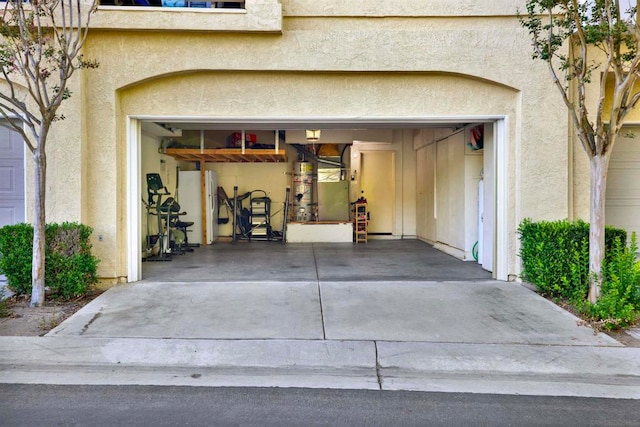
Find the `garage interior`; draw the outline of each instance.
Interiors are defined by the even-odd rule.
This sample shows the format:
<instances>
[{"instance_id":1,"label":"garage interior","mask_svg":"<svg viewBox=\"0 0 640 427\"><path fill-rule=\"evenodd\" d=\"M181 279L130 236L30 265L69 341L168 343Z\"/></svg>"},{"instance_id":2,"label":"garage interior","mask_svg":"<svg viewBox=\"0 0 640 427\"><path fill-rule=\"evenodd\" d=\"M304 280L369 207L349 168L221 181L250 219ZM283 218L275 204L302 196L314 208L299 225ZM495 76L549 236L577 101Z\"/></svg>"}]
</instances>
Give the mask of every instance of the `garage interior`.
<instances>
[{"instance_id":1,"label":"garage interior","mask_svg":"<svg viewBox=\"0 0 640 427\"><path fill-rule=\"evenodd\" d=\"M140 151L140 240L143 280L163 268L149 261L179 261L190 265L207 250L217 245L215 252L232 251L229 243L247 242L271 252L280 244L363 245L375 240L419 240L461 260L474 261L487 271L493 271L493 234L491 221L483 221L483 210L494 205L491 187L485 192L484 183L491 175L493 156L485 156L485 145L493 145L493 122L441 123L414 125L395 123L366 124L327 122L268 123L183 122L179 120L140 120ZM357 240L356 201L366 201L365 240ZM160 178L162 188L149 190L149 176ZM172 197L174 206L168 211L159 207ZM164 193L159 200L152 191Z\"/></svg>"}]
</instances>

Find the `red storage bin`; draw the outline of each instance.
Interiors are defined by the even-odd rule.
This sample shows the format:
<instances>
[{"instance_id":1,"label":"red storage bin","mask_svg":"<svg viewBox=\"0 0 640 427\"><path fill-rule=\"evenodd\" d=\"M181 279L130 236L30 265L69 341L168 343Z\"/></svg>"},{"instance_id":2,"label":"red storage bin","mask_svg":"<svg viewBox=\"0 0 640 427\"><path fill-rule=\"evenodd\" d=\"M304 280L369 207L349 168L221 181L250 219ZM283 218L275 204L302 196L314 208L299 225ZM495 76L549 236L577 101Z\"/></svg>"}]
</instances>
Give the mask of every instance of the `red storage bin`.
<instances>
[{"instance_id":1,"label":"red storage bin","mask_svg":"<svg viewBox=\"0 0 640 427\"><path fill-rule=\"evenodd\" d=\"M228 138L228 148L237 148L241 147L242 136L242 132L233 132ZM257 139L256 134L245 133L245 148L251 148L257 143Z\"/></svg>"}]
</instances>

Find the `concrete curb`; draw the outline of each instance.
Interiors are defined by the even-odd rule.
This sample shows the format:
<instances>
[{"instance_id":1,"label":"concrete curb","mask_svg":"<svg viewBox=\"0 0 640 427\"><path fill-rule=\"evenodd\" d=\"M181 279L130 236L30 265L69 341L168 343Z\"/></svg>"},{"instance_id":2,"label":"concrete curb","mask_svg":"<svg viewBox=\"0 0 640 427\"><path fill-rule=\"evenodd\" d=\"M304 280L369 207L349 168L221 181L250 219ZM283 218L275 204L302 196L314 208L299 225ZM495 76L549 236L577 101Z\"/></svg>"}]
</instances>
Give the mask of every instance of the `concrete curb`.
<instances>
[{"instance_id":1,"label":"concrete curb","mask_svg":"<svg viewBox=\"0 0 640 427\"><path fill-rule=\"evenodd\" d=\"M383 342L377 344L379 370L383 389L398 390L435 391L484 393L625 398L640 399L640 348L614 347L555 346L528 345Z\"/></svg>"},{"instance_id":2,"label":"concrete curb","mask_svg":"<svg viewBox=\"0 0 640 427\"><path fill-rule=\"evenodd\" d=\"M297 387L379 389L375 366L375 346L374 342L301 340L207 340L51 337L0 337L0 382L9 383L163 385Z\"/></svg>"},{"instance_id":3,"label":"concrete curb","mask_svg":"<svg viewBox=\"0 0 640 427\"><path fill-rule=\"evenodd\" d=\"M599 397L640 399L640 348L530 345L310 340L208 340L62 337L0 337L0 383L148 385L290 387L404 390L447 392Z\"/></svg>"}]
</instances>

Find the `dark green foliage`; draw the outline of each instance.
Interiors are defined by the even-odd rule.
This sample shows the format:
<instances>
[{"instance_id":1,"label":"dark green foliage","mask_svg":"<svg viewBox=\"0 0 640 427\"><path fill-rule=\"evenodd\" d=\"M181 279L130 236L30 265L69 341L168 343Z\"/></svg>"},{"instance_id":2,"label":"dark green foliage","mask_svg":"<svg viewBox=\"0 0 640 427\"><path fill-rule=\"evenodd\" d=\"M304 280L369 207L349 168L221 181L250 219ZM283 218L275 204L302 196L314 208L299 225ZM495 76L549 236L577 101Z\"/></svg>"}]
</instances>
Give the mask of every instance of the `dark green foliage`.
<instances>
[{"instance_id":1,"label":"dark green foliage","mask_svg":"<svg viewBox=\"0 0 640 427\"><path fill-rule=\"evenodd\" d=\"M637 318L640 310L640 263L636 260L637 245L635 232L628 247L620 238L616 238L611 248L611 252L608 260L603 267L603 280L601 297L596 304L585 303L579 305L580 310L588 317L602 324L604 329L613 329L629 325Z\"/></svg>"},{"instance_id":2,"label":"dark green foliage","mask_svg":"<svg viewBox=\"0 0 640 427\"><path fill-rule=\"evenodd\" d=\"M521 237L521 246L520 255L523 265L522 278L536 285L539 291L544 295L552 298L575 299L584 299L588 293L589 257L588 248L589 224L583 221L571 222L566 220L551 222L546 221L536 222L526 219L519 226L518 231ZM610 250L616 240L626 241L626 230L607 227L605 231L605 264L610 254Z\"/></svg>"},{"instance_id":3,"label":"dark green foliage","mask_svg":"<svg viewBox=\"0 0 640 427\"><path fill-rule=\"evenodd\" d=\"M92 230L89 226L75 223L65 223L61 224L47 224L46 229L46 239L45 260L46 264L45 279L45 284L49 289L52 296L66 299L85 294L93 284L97 283L97 265L99 261L91 253L91 247L89 240ZM28 224L17 224L0 228L0 271L6 275L10 288L19 294L29 294L31 290L31 278L33 227Z\"/></svg>"},{"instance_id":4,"label":"dark green foliage","mask_svg":"<svg viewBox=\"0 0 640 427\"><path fill-rule=\"evenodd\" d=\"M588 245L589 225L583 221L571 222L565 220L552 222L534 222L526 218L518 228L521 239L520 256L523 264L522 279L535 284L540 293L550 298L569 302L586 317L602 324L602 327L611 329L628 325L637 318L640 307L640 265L636 260L637 245L634 234L630 246L626 246L627 234L625 230L609 227L605 228L605 258L603 264L603 277L601 298L595 305L587 302L589 279L589 260Z\"/></svg>"},{"instance_id":5,"label":"dark green foliage","mask_svg":"<svg viewBox=\"0 0 640 427\"><path fill-rule=\"evenodd\" d=\"M0 272L7 276L8 283L15 292L20 294L25 293L30 293L31 285L31 268L32 256L33 228L31 225L23 223L0 228Z\"/></svg>"}]
</instances>

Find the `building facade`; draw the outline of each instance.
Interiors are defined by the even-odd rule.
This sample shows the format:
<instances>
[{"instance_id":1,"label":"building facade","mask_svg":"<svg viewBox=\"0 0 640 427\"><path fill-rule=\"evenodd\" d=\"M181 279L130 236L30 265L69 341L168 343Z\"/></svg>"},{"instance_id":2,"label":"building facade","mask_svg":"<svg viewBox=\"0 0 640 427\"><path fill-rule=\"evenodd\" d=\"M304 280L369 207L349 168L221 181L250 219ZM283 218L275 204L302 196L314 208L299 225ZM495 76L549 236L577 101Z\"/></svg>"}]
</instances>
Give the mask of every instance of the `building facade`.
<instances>
[{"instance_id":1,"label":"building facade","mask_svg":"<svg viewBox=\"0 0 640 427\"><path fill-rule=\"evenodd\" d=\"M302 160L300 144L313 151L323 144L338 145L351 203L363 193L370 200L373 232L384 238L418 238L462 259L477 260L499 280L515 279L519 273L517 226L524 217L536 220L588 217L588 161L570 130L566 109L550 79L545 64L531 59L531 41L516 16L524 1L496 0L484 4L471 0L390 0L247 0L243 2L203 2L203 7L101 5L93 17L84 55L99 62L100 68L80 71L72 83L73 96L61 107L66 120L56 123L48 147L48 221L79 221L94 227L94 253L101 259L99 275L110 282L141 280L147 231L145 174L159 173L172 195L178 188L178 170L213 170L227 194L237 186L240 192L262 189L277 205L284 202L285 188L291 185L293 163ZM241 162L237 160L198 163L167 154L167 147L227 148L234 133L253 137L262 145L283 149L286 155L276 161ZM304 135L306 129L322 130L320 141L311 145ZM218 236L231 235L230 224L219 224ZM612 213L620 223L629 212L629 202L621 212ZM30 176L27 171L26 202L29 217ZM628 187L619 191L628 203ZM283 219L273 218L276 228Z\"/></svg>"}]
</instances>

